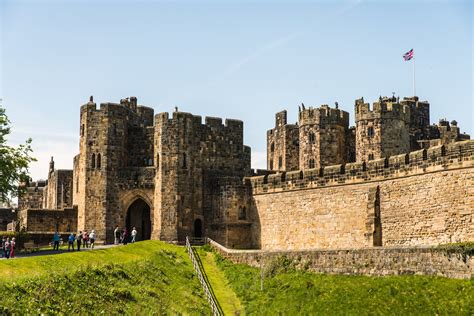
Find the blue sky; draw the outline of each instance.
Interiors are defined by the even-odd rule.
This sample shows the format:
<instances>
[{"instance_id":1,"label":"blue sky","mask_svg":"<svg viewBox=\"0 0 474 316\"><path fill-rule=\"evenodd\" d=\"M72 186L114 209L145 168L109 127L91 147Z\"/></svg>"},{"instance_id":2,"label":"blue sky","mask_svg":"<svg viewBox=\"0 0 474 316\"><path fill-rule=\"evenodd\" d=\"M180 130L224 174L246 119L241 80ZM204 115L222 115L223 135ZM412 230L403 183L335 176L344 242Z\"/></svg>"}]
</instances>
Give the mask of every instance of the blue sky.
<instances>
[{"instance_id":1,"label":"blue sky","mask_svg":"<svg viewBox=\"0 0 474 316\"><path fill-rule=\"evenodd\" d=\"M352 126L354 100L362 96L371 103L381 95L413 96L411 62L403 62L402 55L411 48L415 49L417 95L431 103L431 122L437 122L439 118L457 119L462 131L474 135L473 98L473 6L469 1L180 1L18 1L2 0L0 4L1 19L0 96L13 124L12 145L32 136L35 156L40 160L31 167L33 179L46 177L49 157L54 155L57 168L72 168L72 158L78 151L79 123L79 107L93 94L96 102L118 102L122 97L137 96L140 104L154 107L155 113L172 111L175 105L181 110L201 115L244 120L245 144L252 146L252 167L265 167L265 132L274 126L274 113L287 108L290 122L296 122L298 105L304 102L306 106L333 105L337 100L341 108L350 112Z\"/></svg>"}]
</instances>

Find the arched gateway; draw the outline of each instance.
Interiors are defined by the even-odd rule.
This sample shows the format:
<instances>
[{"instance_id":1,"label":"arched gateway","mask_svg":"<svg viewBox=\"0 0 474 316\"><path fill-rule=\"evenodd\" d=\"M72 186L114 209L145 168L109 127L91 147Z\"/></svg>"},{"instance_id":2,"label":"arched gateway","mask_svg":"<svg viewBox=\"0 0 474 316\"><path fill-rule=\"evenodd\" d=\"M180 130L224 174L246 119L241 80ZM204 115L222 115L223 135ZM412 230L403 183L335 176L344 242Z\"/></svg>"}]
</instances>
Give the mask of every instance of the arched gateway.
<instances>
[{"instance_id":1,"label":"arched gateway","mask_svg":"<svg viewBox=\"0 0 474 316\"><path fill-rule=\"evenodd\" d=\"M145 201L138 197L129 207L127 211L126 222L126 226L130 233L132 229L135 226L137 230L137 241L150 239L151 235L151 226L150 207Z\"/></svg>"}]
</instances>

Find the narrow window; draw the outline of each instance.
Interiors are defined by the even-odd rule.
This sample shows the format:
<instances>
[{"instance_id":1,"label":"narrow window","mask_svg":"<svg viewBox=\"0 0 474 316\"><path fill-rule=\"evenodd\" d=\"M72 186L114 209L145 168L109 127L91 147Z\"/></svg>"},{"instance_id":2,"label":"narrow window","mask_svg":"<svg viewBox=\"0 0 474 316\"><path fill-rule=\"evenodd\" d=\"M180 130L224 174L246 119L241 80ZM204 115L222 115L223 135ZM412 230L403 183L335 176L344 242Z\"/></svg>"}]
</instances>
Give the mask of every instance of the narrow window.
<instances>
[{"instance_id":1,"label":"narrow window","mask_svg":"<svg viewBox=\"0 0 474 316\"><path fill-rule=\"evenodd\" d=\"M183 169L187 168L187 158L186 153L183 153L182 167Z\"/></svg>"},{"instance_id":2,"label":"narrow window","mask_svg":"<svg viewBox=\"0 0 474 316\"><path fill-rule=\"evenodd\" d=\"M374 154L372 153L368 155L368 159L369 161L374 160Z\"/></svg>"},{"instance_id":3,"label":"narrow window","mask_svg":"<svg viewBox=\"0 0 474 316\"><path fill-rule=\"evenodd\" d=\"M380 194L380 188L381 187L377 186L375 194L374 209L374 223L373 242L373 246L382 246L382 234L381 215Z\"/></svg>"},{"instance_id":4,"label":"narrow window","mask_svg":"<svg viewBox=\"0 0 474 316\"><path fill-rule=\"evenodd\" d=\"M310 159L309 162L309 167L310 169L315 168L315 163L314 159Z\"/></svg>"},{"instance_id":5,"label":"narrow window","mask_svg":"<svg viewBox=\"0 0 474 316\"><path fill-rule=\"evenodd\" d=\"M274 151L275 147L273 142L272 142L270 147L272 154Z\"/></svg>"},{"instance_id":6,"label":"narrow window","mask_svg":"<svg viewBox=\"0 0 474 316\"><path fill-rule=\"evenodd\" d=\"M239 210L239 214L238 219L241 220L245 220L246 218L246 207L241 207Z\"/></svg>"},{"instance_id":7,"label":"narrow window","mask_svg":"<svg viewBox=\"0 0 474 316\"><path fill-rule=\"evenodd\" d=\"M368 137L373 138L374 136L374 129L371 125L371 127L368 127Z\"/></svg>"},{"instance_id":8,"label":"narrow window","mask_svg":"<svg viewBox=\"0 0 474 316\"><path fill-rule=\"evenodd\" d=\"M100 169L101 167L101 156L100 152L97 156L97 168Z\"/></svg>"},{"instance_id":9,"label":"narrow window","mask_svg":"<svg viewBox=\"0 0 474 316\"><path fill-rule=\"evenodd\" d=\"M77 176L76 181L76 193L78 193L79 183L79 181L77 180L79 180Z\"/></svg>"},{"instance_id":10,"label":"narrow window","mask_svg":"<svg viewBox=\"0 0 474 316\"><path fill-rule=\"evenodd\" d=\"M425 149L423 149L423 160L427 160L428 159L427 150Z\"/></svg>"},{"instance_id":11,"label":"narrow window","mask_svg":"<svg viewBox=\"0 0 474 316\"><path fill-rule=\"evenodd\" d=\"M278 163L279 169L282 169L282 156L279 156L279 160Z\"/></svg>"},{"instance_id":12,"label":"narrow window","mask_svg":"<svg viewBox=\"0 0 474 316\"><path fill-rule=\"evenodd\" d=\"M270 170L273 170L273 159L271 159L270 162Z\"/></svg>"},{"instance_id":13,"label":"narrow window","mask_svg":"<svg viewBox=\"0 0 474 316\"><path fill-rule=\"evenodd\" d=\"M91 168L94 169L96 165L96 158L95 154L92 154L91 164Z\"/></svg>"},{"instance_id":14,"label":"narrow window","mask_svg":"<svg viewBox=\"0 0 474 316\"><path fill-rule=\"evenodd\" d=\"M309 137L309 141L310 143L314 143L315 141L315 134L312 132L310 132Z\"/></svg>"}]
</instances>

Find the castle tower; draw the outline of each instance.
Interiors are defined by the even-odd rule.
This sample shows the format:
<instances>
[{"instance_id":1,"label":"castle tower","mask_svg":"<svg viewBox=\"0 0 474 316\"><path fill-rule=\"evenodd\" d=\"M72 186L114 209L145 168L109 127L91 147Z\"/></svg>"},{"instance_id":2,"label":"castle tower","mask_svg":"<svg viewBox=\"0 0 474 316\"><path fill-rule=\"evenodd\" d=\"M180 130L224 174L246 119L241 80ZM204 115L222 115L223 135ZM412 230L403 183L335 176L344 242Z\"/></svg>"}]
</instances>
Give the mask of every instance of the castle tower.
<instances>
[{"instance_id":1,"label":"castle tower","mask_svg":"<svg viewBox=\"0 0 474 316\"><path fill-rule=\"evenodd\" d=\"M169 241L184 241L186 236L202 237L207 236L225 242L225 236L230 230L247 229L245 234L249 234L248 229L248 223L233 223L228 225L224 209L232 209L238 206L226 205L219 207L212 203L217 202L213 196L224 179L231 182L241 183L244 176L250 175L250 148L243 145L243 121L227 119L224 125L221 118L206 117L203 125L200 116L195 116L190 113L175 111L170 118L167 112L155 115L155 161L156 171L155 178L153 238Z\"/></svg>"},{"instance_id":2,"label":"castle tower","mask_svg":"<svg viewBox=\"0 0 474 316\"><path fill-rule=\"evenodd\" d=\"M287 110L276 113L275 118L275 127L267 131L267 169L269 170L290 171L299 169L299 130L297 124L287 124Z\"/></svg>"},{"instance_id":3,"label":"castle tower","mask_svg":"<svg viewBox=\"0 0 474 316\"><path fill-rule=\"evenodd\" d=\"M78 230L95 230L97 234L97 240L113 241L113 231L116 224L124 228L127 214L118 200L118 188L117 184L121 182L121 171L128 167L132 167L135 162L140 160L140 167L145 166L148 156L150 160L153 154L144 147L152 148L153 141L142 138L139 144L135 139L130 139L135 127L145 131L147 126L153 124L153 109L136 105L136 98L131 102L124 98L120 103L101 103L99 110L92 99L86 104L81 107L80 122L80 152L74 159L74 166L73 177L74 185L73 204L78 206ZM140 148L136 147L138 143ZM139 160L136 156L140 156Z\"/></svg>"},{"instance_id":4,"label":"castle tower","mask_svg":"<svg viewBox=\"0 0 474 316\"><path fill-rule=\"evenodd\" d=\"M430 105L428 101L420 101L418 97L414 96L415 97L404 97L400 104L410 106L410 121L409 125L410 143L410 151L414 151L420 149L421 147L418 142L422 140L428 140L430 137Z\"/></svg>"},{"instance_id":5,"label":"castle tower","mask_svg":"<svg viewBox=\"0 0 474 316\"><path fill-rule=\"evenodd\" d=\"M380 158L410 152L410 138L409 134L410 126L410 106L406 104L400 104L394 96L393 98L381 97L378 102L373 102L373 109L370 109L369 103L364 103L363 98L356 100L355 105L356 127L356 161L367 161Z\"/></svg>"},{"instance_id":6,"label":"castle tower","mask_svg":"<svg viewBox=\"0 0 474 316\"><path fill-rule=\"evenodd\" d=\"M299 113L299 165L301 169L318 168L329 165L340 164L347 162L347 155L346 140L348 136L349 120L349 113L342 110L331 108L327 105L323 105L318 108L311 108L306 109L303 107Z\"/></svg>"}]
</instances>

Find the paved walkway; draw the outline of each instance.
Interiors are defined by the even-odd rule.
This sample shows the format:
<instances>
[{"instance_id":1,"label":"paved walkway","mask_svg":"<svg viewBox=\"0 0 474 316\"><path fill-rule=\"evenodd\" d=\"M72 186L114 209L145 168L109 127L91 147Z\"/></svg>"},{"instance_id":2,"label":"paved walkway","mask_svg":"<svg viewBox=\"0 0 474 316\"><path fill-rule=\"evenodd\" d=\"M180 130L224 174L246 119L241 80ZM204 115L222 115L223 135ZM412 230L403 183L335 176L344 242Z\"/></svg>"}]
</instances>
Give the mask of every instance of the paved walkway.
<instances>
[{"instance_id":1,"label":"paved walkway","mask_svg":"<svg viewBox=\"0 0 474 316\"><path fill-rule=\"evenodd\" d=\"M12 260L24 258L31 257L39 256L54 255L71 252L77 252L77 250L75 251L69 251L68 252L67 247L62 246L59 251L53 250L43 249L35 252L29 253L21 253L15 254L15 258L11 258ZM95 249L89 248L81 248L80 252L84 251L87 251L111 248L117 246L122 246L120 245L109 244L107 245L97 245L93 248ZM2 257L0 260L6 260L8 259Z\"/></svg>"}]
</instances>

